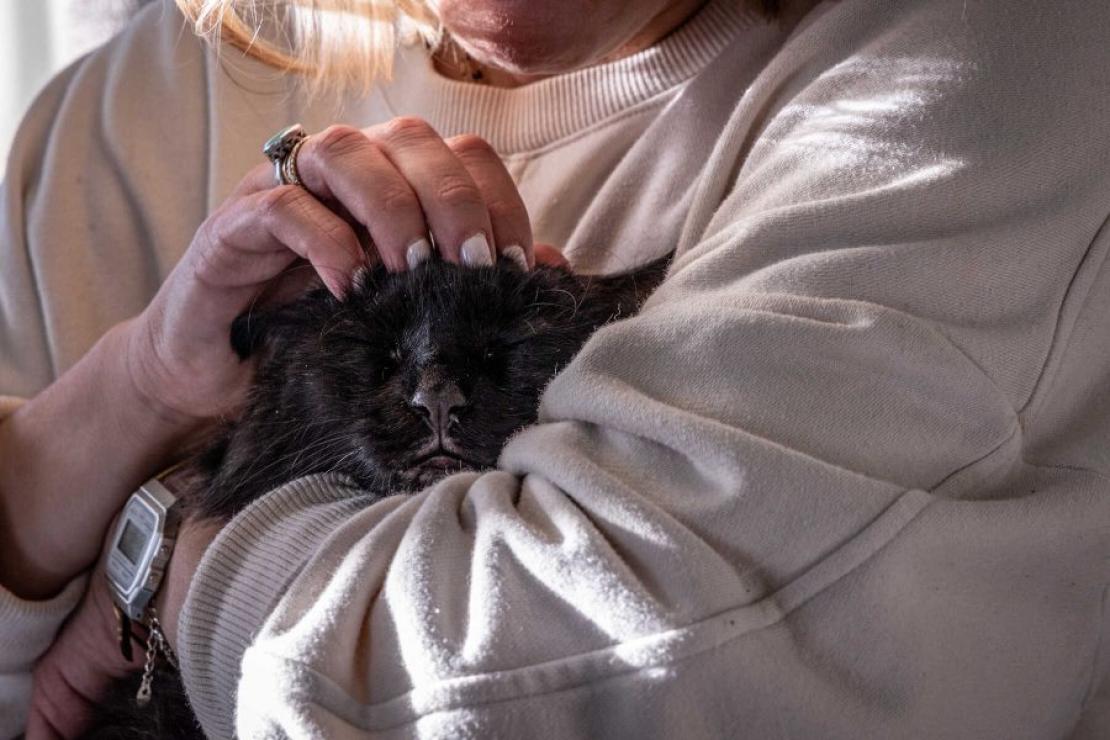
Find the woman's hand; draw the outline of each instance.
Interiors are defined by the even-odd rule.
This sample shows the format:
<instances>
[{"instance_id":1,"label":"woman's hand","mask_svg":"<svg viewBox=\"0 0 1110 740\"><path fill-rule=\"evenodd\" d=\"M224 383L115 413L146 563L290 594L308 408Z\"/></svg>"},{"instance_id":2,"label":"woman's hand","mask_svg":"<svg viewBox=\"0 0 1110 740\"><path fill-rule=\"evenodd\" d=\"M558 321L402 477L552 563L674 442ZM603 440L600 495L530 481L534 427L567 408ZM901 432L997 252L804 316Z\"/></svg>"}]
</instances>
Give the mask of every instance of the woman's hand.
<instances>
[{"instance_id":1,"label":"woman's hand","mask_svg":"<svg viewBox=\"0 0 1110 740\"><path fill-rule=\"evenodd\" d=\"M227 336L231 321L300 258L311 266L312 272L293 273L295 281L315 272L338 298L348 290L354 273L370 260L379 259L391 270L403 270L430 257L433 244L444 260L475 265L491 264L497 251L527 267L534 264L532 237L527 213L510 175L489 145L473 135L444 140L420 119L401 118L365 130L336 126L308 138L300 150L296 164L305 187L273 185L272 166L263 164L250 172L227 201L200 227L194 240L149 307L133 324L129 360L130 376L141 394L161 412L186 418L215 417L238 403L250 372L231 351Z\"/></svg>"}]
</instances>

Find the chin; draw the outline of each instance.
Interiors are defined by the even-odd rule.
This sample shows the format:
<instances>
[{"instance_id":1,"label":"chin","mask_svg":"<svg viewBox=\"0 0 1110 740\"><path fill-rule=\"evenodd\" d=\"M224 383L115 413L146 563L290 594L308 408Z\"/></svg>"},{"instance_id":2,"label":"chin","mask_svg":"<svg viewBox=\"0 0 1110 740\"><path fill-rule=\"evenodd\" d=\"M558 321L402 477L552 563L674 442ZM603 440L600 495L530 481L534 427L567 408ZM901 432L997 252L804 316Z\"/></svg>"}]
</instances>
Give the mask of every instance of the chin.
<instances>
[{"instance_id":1,"label":"chin","mask_svg":"<svg viewBox=\"0 0 1110 740\"><path fill-rule=\"evenodd\" d=\"M491 40L459 39L458 42L472 58L482 64L520 77L547 76L566 73L595 64L603 58L604 54L592 54L585 51L553 46L546 48L537 44L523 43L506 43L502 40Z\"/></svg>"},{"instance_id":2,"label":"chin","mask_svg":"<svg viewBox=\"0 0 1110 740\"><path fill-rule=\"evenodd\" d=\"M594 3L566 0L558 3L512 0L445 0L439 10L445 26L457 43L478 62L514 74L525 76L560 74L597 63L618 46L621 39L606 38L593 31L607 26L602 22L585 25L579 21L584 17L596 18L600 13ZM582 6L572 12L567 6Z\"/></svg>"}]
</instances>

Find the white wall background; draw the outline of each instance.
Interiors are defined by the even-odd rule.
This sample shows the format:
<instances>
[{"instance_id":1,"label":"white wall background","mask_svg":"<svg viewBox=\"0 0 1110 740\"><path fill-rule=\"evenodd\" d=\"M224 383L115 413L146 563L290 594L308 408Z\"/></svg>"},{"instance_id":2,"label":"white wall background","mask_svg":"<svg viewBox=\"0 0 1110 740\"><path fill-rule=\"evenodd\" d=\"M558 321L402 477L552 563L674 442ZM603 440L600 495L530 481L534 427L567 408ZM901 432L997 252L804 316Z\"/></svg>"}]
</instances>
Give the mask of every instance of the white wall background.
<instances>
[{"instance_id":1,"label":"white wall background","mask_svg":"<svg viewBox=\"0 0 1110 740\"><path fill-rule=\"evenodd\" d=\"M131 9L139 3L135 0L0 0L0 177L4 171L11 140L26 109L42 86L58 71L88 51L107 40L125 21Z\"/></svg>"}]
</instances>

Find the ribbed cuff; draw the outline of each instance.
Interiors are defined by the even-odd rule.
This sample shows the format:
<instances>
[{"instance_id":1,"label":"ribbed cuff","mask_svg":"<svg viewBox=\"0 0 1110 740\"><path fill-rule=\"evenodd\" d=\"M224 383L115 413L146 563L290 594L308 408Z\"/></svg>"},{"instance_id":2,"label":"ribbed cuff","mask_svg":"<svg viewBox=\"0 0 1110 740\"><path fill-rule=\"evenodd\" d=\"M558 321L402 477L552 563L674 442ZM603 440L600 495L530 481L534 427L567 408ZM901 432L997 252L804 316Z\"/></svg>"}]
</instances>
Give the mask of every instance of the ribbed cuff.
<instances>
[{"instance_id":1,"label":"ribbed cuff","mask_svg":"<svg viewBox=\"0 0 1110 740\"><path fill-rule=\"evenodd\" d=\"M306 561L312 557L321 543L341 524L375 499L350 488L340 476L326 475L300 479L274 490L236 516L212 542L196 571L179 620L178 650L183 680L193 708L207 736L214 738L232 738L235 733L235 706L243 653Z\"/></svg>"},{"instance_id":2,"label":"ribbed cuff","mask_svg":"<svg viewBox=\"0 0 1110 740\"><path fill-rule=\"evenodd\" d=\"M22 600L0 586L0 738L17 736L24 729L32 688L32 671L37 660L50 646L59 628L78 603L85 590L88 577L83 575L71 581L55 598L41 601Z\"/></svg>"},{"instance_id":3,"label":"ribbed cuff","mask_svg":"<svg viewBox=\"0 0 1110 740\"><path fill-rule=\"evenodd\" d=\"M0 586L0 669L9 670L25 664L29 667L51 644L55 634L65 619L76 606L84 592L87 581L87 575L82 575L72 581L56 596L48 600L30 601L21 599Z\"/></svg>"}]
</instances>

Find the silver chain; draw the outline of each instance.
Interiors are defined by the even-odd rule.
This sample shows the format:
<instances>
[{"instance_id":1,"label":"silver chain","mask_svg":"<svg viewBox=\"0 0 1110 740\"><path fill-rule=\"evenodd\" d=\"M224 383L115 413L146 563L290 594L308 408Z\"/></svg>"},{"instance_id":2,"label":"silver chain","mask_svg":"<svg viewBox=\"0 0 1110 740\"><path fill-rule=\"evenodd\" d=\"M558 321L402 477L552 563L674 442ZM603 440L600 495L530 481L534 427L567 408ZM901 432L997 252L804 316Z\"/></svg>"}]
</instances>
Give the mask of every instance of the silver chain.
<instances>
[{"instance_id":1,"label":"silver chain","mask_svg":"<svg viewBox=\"0 0 1110 740\"><path fill-rule=\"evenodd\" d=\"M174 669L178 668L177 658L165 637L163 630L153 607L148 610L147 623L148 632L145 651L145 663L141 683L136 695L137 706L144 707L149 703L152 693L151 689L158 655L162 654Z\"/></svg>"}]
</instances>

